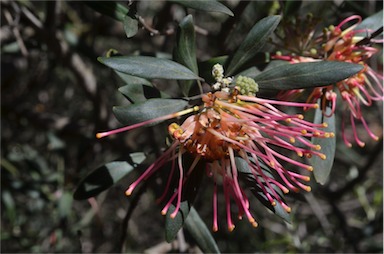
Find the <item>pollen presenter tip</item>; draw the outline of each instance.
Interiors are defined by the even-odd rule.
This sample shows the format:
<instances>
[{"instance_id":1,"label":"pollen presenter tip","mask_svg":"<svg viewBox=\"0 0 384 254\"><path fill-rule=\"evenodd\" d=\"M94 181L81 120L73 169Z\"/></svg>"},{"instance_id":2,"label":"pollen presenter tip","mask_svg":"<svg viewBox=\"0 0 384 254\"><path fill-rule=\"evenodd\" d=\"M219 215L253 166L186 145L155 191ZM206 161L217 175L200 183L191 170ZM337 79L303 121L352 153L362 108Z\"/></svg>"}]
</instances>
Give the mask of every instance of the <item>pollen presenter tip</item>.
<instances>
[{"instance_id":1,"label":"pollen presenter tip","mask_svg":"<svg viewBox=\"0 0 384 254\"><path fill-rule=\"evenodd\" d=\"M133 190L130 188L125 192L126 197L127 196L130 196L131 195Z\"/></svg>"},{"instance_id":2,"label":"pollen presenter tip","mask_svg":"<svg viewBox=\"0 0 384 254\"><path fill-rule=\"evenodd\" d=\"M97 139L100 139L106 136L106 134L104 133L97 133L96 136Z\"/></svg>"}]
</instances>

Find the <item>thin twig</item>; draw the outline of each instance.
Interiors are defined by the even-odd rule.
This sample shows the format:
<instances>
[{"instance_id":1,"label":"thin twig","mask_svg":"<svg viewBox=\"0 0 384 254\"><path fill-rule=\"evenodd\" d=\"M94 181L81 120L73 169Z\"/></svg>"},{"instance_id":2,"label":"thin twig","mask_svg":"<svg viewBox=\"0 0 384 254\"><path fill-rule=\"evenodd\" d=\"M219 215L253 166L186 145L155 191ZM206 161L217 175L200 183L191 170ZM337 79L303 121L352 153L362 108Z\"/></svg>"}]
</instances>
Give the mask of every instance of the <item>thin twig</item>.
<instances>
[{"instance_id":1,"label":"thin twig","mask_svg":"<svg viewBox=\"0 0 384 254\"><path fill-rule=\"evenodd\" d=\"M311 192L304 195L303 195L310 206L312 210L317 218L326 236L327 235L329 238L331 231L331 225L326 216L321 206L313 194Z\"/></svg>"},{"instance_id":2,"label":"thin twig","mask_svg":"<svg viewBox=\"0 0 384 254\"><path fill-rule=\"evenodd\" d=\"M24 43L17 25L12 18L11 14L6 8L4 11L4 15L8 23L11 26L12 30L13 35L14 34L16 41L19 46L21 52L24 57L26 57L30 54L29 53Z\"/></svg>"}]
</instances>

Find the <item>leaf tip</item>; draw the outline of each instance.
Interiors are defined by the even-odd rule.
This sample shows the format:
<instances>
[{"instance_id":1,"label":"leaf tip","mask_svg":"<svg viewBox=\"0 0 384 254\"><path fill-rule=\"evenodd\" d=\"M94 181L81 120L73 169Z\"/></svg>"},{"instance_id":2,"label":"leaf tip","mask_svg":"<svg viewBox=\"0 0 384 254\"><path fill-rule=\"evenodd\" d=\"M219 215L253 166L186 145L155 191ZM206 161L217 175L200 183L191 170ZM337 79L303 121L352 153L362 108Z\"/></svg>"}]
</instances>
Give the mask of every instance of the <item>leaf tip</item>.
<instances>
[{"instance_id":1,"label":"leaf tip","mask_svg":"<svg viewBox=\"0 0 384 254\"><path fill-rule=\"evenodd\" d=\"M99 61L99 62L104 64L104 57L99 56L98 58L97 56L97 61Z\"/></svg>"}]
</instances>

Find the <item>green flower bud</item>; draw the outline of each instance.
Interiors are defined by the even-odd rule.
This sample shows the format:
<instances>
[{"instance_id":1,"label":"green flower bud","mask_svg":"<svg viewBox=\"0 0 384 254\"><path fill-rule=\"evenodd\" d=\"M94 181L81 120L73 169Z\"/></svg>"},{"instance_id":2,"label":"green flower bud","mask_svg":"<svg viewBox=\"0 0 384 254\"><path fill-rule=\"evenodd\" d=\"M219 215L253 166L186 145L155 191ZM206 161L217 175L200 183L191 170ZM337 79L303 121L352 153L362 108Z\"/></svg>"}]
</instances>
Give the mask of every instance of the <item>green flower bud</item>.
<instances>
[{"instance_id":1,"label":"green flower bud","mask_svg":"<svg viewBox=\"0 0 384 254\"><path fill-rule=\"evenodd\" d=\"M239 88L240 93L243 95L251 96L255 96L259 89L258 90L258 85L252 78L241 76L239 76L236 80L236 86L240 87Z\"/></svg>"}]
</instances>

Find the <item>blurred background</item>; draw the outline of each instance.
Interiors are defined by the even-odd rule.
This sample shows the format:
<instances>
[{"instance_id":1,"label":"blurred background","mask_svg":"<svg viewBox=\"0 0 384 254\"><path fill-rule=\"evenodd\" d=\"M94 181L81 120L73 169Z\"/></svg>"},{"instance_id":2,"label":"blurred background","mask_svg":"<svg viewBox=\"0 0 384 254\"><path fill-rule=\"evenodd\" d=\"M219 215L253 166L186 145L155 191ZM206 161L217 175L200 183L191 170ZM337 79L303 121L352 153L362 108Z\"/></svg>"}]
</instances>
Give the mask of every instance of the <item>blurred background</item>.
<instances>
[{"instance_id":1,"label":"blurred background","mask_svg":"<svg viewBox=\"0 0 384 254\"><path fill-rule=\"evenodd\" d=\"M127 231L123 223L131 201L123 192L135 176L131 176L93 199L81 201L73 200L73 193L79 181L94 168L138 150L150 142L154 133L147 129L134 131L98 141L95 137L96 132L119 126L112 113L112 106L128 103L116 89L124 84L114 72L97 61L97 56L104 56L109 49L114 48L124 55L140 52L147 54L172 54L176 25L188 13L193 14L196 26L197 56L200 61L224 54L236 48L249 30L258 20L270 14L277 14L283 2L275 1L221 1L236 14L233 18L219 13L206 13L184 8L177 4L163 1L141 1L137 3L138 12L147 26L159 32L155 36L152 30L143 28L132 38L126 38L122 23L91 8L89 3L76 1L15 1L1 0L1 47L1 253L20 252L83 252L87 253L108 252L179 252L181 243L186 246L185 252L200 252L194 241L185 231L184 238L178 238L175 243L167 244L164 239L164 219L155 203L156 194L147 191L141 198L129 221ZM239 221L231 234L223 227L213 236L222 252L383 252L383 180L382 103L378 103L367 109L364 115L373 131L380 134L379 142L373 141L361 130L366 146L347 149L340 140L332 172L326 185L311 184L313 192L286 197L292 209L292 223L288 224L262 207L254 211L260 226L254 230L247 221ZM364 18L382 9L383 1L297 1L297 14L304 15L310 12L322 19L325 25L336 24L351 14L359 14ZM196 201L196 207L205 222L211 228L211 182L203 181L207 188L202 188ZM372 67L382 72L382 53L379 53ZM159 80L157 84L171 90L174 84ZM119 1L126 7L129 1Z\"/></svg>"}]
</instances>

